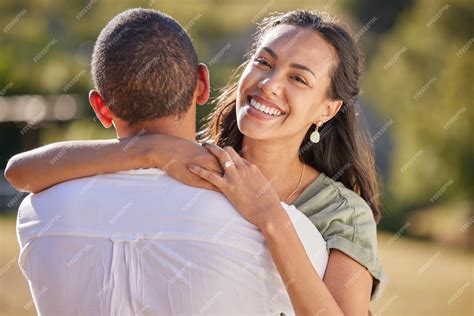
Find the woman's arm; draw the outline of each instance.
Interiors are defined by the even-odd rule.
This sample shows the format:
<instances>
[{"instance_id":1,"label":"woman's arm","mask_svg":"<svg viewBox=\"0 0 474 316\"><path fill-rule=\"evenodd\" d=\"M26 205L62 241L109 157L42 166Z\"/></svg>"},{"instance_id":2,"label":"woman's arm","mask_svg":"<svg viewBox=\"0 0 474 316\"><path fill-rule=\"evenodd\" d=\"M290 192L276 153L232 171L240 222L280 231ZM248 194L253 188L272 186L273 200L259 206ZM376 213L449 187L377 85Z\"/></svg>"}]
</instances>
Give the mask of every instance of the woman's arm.
<instances>
[{"instance_id":1,"label":"woman's arm","mask_svg":"<svg viewBox=\"0 0 474 316\"><path fill-rule=\"evenodd\" d=\"M372 285L372 277L366 269L354 260L338 250L331 250L327 267L323 282L315 272L303 248L292 223L284 212L276 212L261 227L274 261L284 281L297 315L369 315L370 296Z\"/></svg>"},{"instance_id":2,"label":"woman's arm","mask_svg":"<svg viewBox=\"0 0 474 316\"><path fill-rule=\"evenodd\" d=\"M207 146L210 151L219 158L221 163L232 160L233 164L227 168L224 177L197 166L190 166L190 170L211 182L223 192L244 217L261 229L265 238L275 264L285 284L294 309L297 315L368 315L372 278L365 268L351 258L336 250L331 251L324 281L319 276L310 261L290 219L280 204L278 196L273 190L267 190L265 194L260 196L257 204L253 194L263 187L267 187L268 183L257 167L238 156L233 149L227 147L223 150L215 146Z\"/></svg>"},{"instance_id":3,"label":"woman's arm","mask_svg":"<svg viewBox=\"0 0 474 316\"><path fill-rule=\"evenodd\" d=\"M329 256L329 260L324 278L324 282L334 298L343 311L345 315L367 315L369 311L370 300L373 280L371 275L366 268L344 253L336 249L331 249Z\"/></svg>"},{"instance_id":4,"label":"woman's arm","mask_svg":"<svg viewBox=\"0 0 474 316\"><path fill-rule=\"evenodd\" d=\"M5 171L5 177L18 191L39 192L55 184L71 179L95 175L101 173L112 172L140 166L145 167L150 164L143 150L144 142L140 142L128 151L123 150L126 140L110 139L112 140L70 141L50 144L13 156L8 162Z\"/></svg>"},{"instance_id":5,"label":"woman's arm","mask_svg":"<svg viewBox=\"0 0 474 316\"><path fill-rule=\"evenodd\" d=\"M296 315L362 315L351 311L344 313L327 287L321 279L312 265L309 259L289 217L280 205L276 208L275 204L275 210L267 212L272 216L262 222L259 227L264 236L272 256L274 262L284 282L291 300Z\"/></svg>"},{"instance_id":6,"label":"woman's arm","mask_svg":"<svg viewBox=\"0 0 474 316\"><path fill-rule=\"evenodd\" d=\"M106 140L72 141L55 143L15 155L9 161L5 170L5 177L17 190L36 193L54 185L72 179L90 176L102 173L109 173L131 169L156 167L162 169L179 180L187 184L208 189L215 189L211 184L187 171L185 164L193 161L205 165L214 170L220 171L220 167L216 159L198 144L181 138L156 134L152 134L136 137Z\"/></svg>"}]
</instances>

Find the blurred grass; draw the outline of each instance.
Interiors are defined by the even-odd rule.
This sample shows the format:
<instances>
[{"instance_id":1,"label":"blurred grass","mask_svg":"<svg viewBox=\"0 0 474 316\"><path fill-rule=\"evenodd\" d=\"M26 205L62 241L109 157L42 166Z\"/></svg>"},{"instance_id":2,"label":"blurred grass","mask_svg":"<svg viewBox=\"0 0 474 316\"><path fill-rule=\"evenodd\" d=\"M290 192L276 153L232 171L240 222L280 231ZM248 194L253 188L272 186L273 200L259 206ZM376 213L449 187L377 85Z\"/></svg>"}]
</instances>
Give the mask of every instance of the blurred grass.
<instances>
[{"instance_id":1,"label":"blurred grass","mask_svg":"<svg viewBox=\"0 0 474 316\"><path fill-rule=\"evenodd\" d=\"M16 239L15 224L15 218L12 216L6 216L2 215L0 218L0 302L0 315L35 315L35 309L29 291L28 285L19 269L18 264L19 247Z\"/></svg>"},{"instance_id":2,"label":"blurred grass","mask_svg":"<svg viewBox=\"0 0 474 316\"><path fill-rule=\"evenodd\" d=\"M381 259L389 279L389 285L381 298L373 304L371 310L374 315L474 315L473 290L473 271L474 253L464 248L458 248L437 244L430 241L423 241L406 238L397 239L395 235L379 232L379 250Z\"/></svg>"},{"instance_id":3,"label":"blurred grass","mask_svg":"<svg viewBox=\"0 0 474 316\"><path fill-rule=\"evenodd\" d=\"M411 240L403 237L397 240L393 235L380 232L379 237L380 256L390 280L389 285L381 298L372 304L371 308L373 315L452 315L473 315L474 311L473 300L473 268L474 258L473 253L467 250L438 245L432 242ZM11 216L1 216L0 221L0 237L1 243L0 264L0 315L35 315L34 308L31 304L31 297L29 293L28 286L17 265L18 251L15 230L15 219Z\"/></svg>"}]
</instances>

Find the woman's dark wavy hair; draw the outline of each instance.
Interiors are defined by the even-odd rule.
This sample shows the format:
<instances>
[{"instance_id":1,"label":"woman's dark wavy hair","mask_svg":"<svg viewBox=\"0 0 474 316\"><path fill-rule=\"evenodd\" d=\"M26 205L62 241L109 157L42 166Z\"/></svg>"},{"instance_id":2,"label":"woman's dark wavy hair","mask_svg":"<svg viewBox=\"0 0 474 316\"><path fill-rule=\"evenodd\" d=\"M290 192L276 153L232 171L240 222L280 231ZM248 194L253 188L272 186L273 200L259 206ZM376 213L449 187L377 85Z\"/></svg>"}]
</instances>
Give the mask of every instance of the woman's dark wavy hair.
<instances>
[{"instance_id":1,"label":"woman's dark wavy hair","mask_svg":"<svg viewBox=\"0 0 474 316\"><path fill-rule=\"evenodd\" d=\"M310 135L315 129L314 123L308 130L300 146L300 157L302 161L336 180L341 181L344 185L360 195L371 207L375 221L379 223L381 216L377 178L372 143L366 131L361 129L356 115L354 106L360 91L359 84L362 68L362 55L352 36L346 29L326 13L302 10L288 12L283 14L277 13L263 19L254 35L254 42L252 48L246 56L246 61L236 69L231 83L224 87L216 101L216 107L209 117L200 136L202 140L214 143L222 147L231 146L238 152L242 152L242 144L243 136L237 127L236 116L236 102L238 79L244 69L252 59L263 38L267 32L279 25L290 25L313 30L318 33L329 43L334 47L337 55L337 63L330 72L331 82L328 92L328 97L333 100L342 100L343 104L337 114L320 128L320 142L316 144L310 143Z\"/></svg>"}]
</instances>

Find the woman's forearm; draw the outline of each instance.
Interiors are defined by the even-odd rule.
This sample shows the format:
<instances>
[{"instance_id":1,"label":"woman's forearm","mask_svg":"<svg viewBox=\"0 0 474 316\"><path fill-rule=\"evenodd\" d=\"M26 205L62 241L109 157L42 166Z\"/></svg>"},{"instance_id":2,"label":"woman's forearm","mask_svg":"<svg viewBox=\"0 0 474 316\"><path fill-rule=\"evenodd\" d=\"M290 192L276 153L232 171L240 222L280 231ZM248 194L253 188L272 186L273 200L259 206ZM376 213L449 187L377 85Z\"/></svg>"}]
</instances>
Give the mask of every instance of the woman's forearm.
<instances>
[{"instance_id":1,"label":"woman's forearm","mask_svg":"<svg viewBox=\"0 0 474 316\"><path fill-rule=\"evenodd\" d=\"M298 236L290 219L283 209L273 213L278 214L269 221L267 221L261 229L266 240L276 266L281 276L289 295L294 309L297 315L343 315L342 311L324 283L313 267Z\"/></svg>"},{"instance_id":2,"label":"woman's forearm","mask_svg":"<svg viewBox=\"0 0 474 316\"><path fill-rule=\"evenodd\" d=\"M161 155L156 153L151 154L151 140L157 141L158 135L154 135L154 140L148 137L101 140L59 142L51 144L13 156L9 161L5 170L5 177L17 190L28 192L38 192L58 183L77 178L95 175L102 173L108 173L137 168L143 168L164 165L167 159L166 154Z\"/></svg>"}]
</instances>

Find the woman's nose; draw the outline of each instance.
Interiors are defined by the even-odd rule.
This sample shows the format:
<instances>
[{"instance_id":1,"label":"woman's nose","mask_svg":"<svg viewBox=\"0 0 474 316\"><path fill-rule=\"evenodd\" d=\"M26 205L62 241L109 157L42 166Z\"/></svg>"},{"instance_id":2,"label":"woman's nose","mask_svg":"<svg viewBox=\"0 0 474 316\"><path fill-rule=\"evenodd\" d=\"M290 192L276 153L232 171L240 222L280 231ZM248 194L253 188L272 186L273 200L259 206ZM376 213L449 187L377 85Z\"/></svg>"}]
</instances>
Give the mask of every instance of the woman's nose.
<instances>
[{"instance_id":1,"label":"woman's nose","mask_svg":"<svg viewBox=\"0 0 474 316\"><path fill-rule=\"evenodd\" d=\"M281 93L282 87L280 81L274 76L270 77L267 77L263 78L258 82L258 86L265 94L270 95L279 96Z\"/></svg>"}]
</instances>

